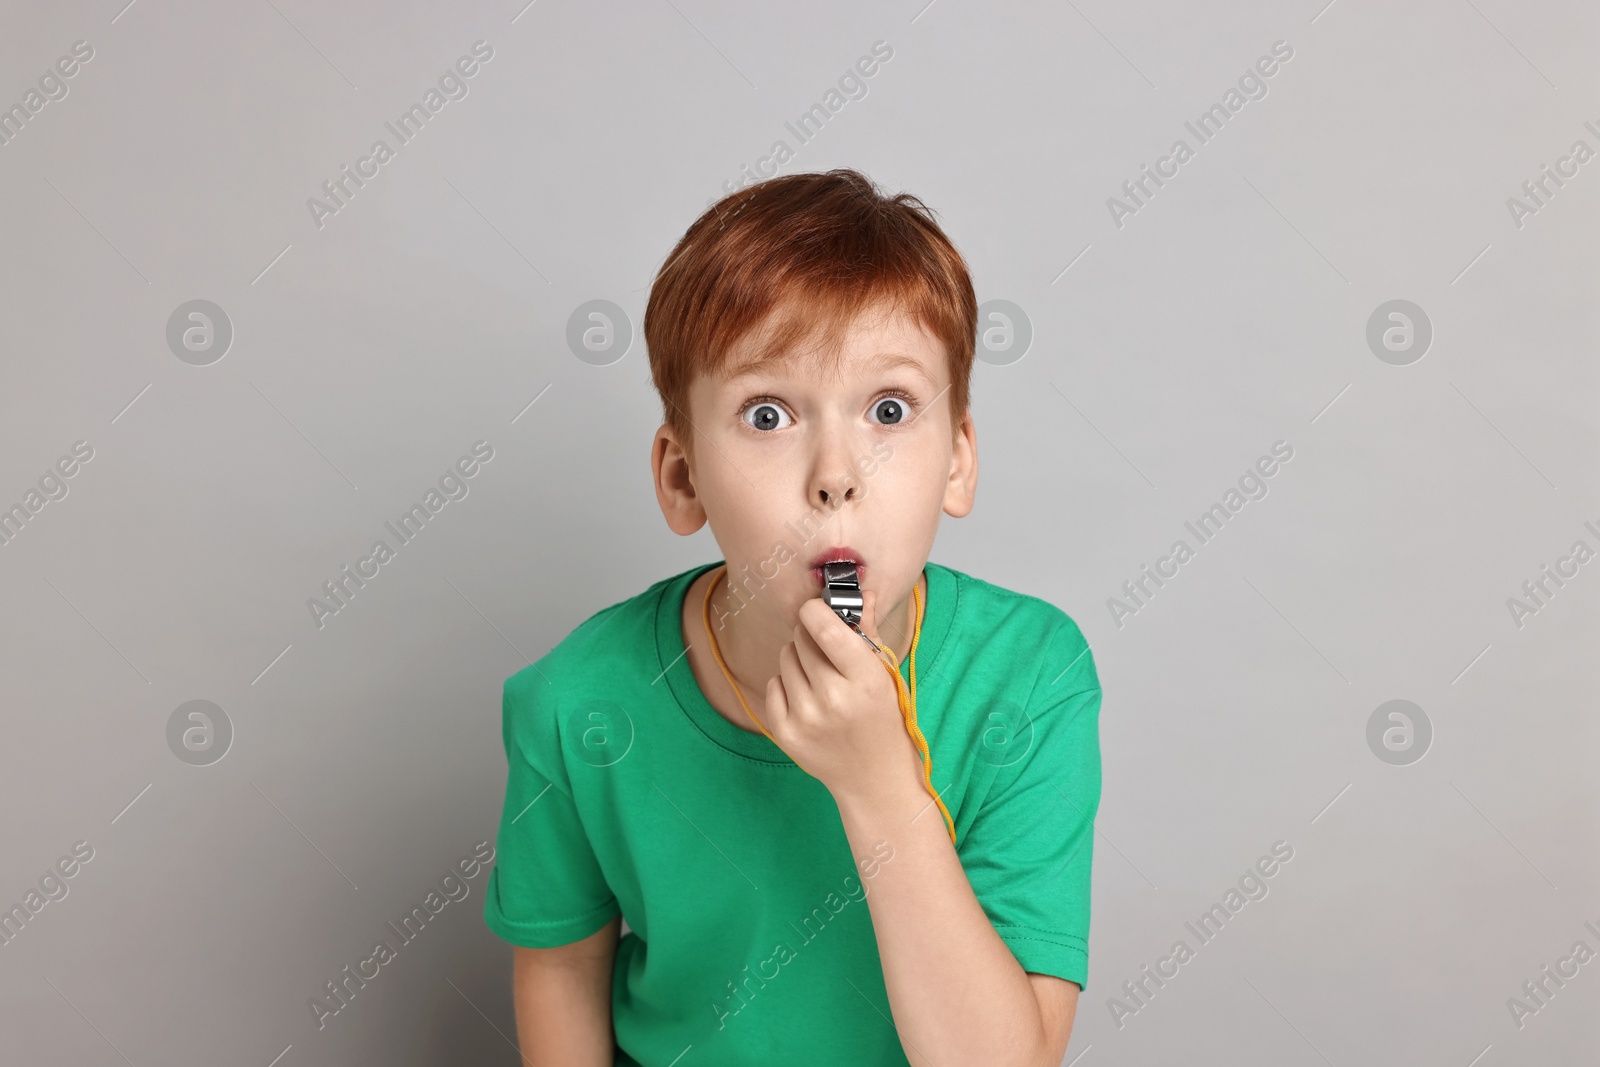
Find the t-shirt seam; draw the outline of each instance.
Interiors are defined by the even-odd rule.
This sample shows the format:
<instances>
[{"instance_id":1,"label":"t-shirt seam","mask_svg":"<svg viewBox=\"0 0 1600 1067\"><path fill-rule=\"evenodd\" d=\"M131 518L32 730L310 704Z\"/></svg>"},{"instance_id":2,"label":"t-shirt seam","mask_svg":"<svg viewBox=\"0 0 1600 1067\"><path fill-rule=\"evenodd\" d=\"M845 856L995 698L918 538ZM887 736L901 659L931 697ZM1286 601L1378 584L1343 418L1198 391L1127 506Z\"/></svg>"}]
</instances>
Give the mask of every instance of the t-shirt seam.
<instances>
[{"instance_id":1,"label":"t-shirt seam","mask_svg":"<svg viewBox=\"0 0 1600 1067\"><path fill-rule=\"evenodd\" d=\"M620 915L620 903L615 896L584 912L567 918L554 920L525 920L513 918L497 908L499 920L508 926L532 928L560 927L570 925L612 908L616 908Z\"/></svg>"},{"instance_id":2,"label":"t-shirt seam","mask_svg":"<svg viewBox=\"0 0 1600 1067\"><path fill-rule=\"evenodd\" d=\"M1050 936L1041 936L1031 927L1016 926L1007 924L997 924L995 928L998 934L1004 939L1022 941L1038 941L1059 947L1077 950L1086 952L1088 947L1087 940L1071 934L1057 934ZM1026 930L1034 932L1026 934L1007 933L1008 930Z\"/></svg>"},{"instance_id":3,"label":"t-shirt seam","mask_svg":"<svg viewBox=\"0 0 1600 1067\"><path fill-rule=\"evenodd\" d=\"M543 778L559 793L575 804L575 799L570 782L570 772L559 752L555 762L560 768L562 778L566 779L565 785L556 776L546 773L539 763L530 757L527 743L522 730L514 727L511 732L511 742L515 747L518 758L539 777ZM550 723L559 749L564 749L565 740L561 733L561 725L558 718ZM516 710L525 714L528 712L528 703L518 698Z\"/></svg>"},{"instance_id":4,"label":"t-shirt seam","mask_svg":"<svg viewBox=\"0 0 1600 1067\"><path fill-rule=\"evenodd\" d=\"M700 725L691 718L691 724L698 734L717 749L735 758L763 767L780 770L799 769L798 764L764 760L749 755L729 748L705 731ZM680 704L680 710L684 711L687 718L687 709L682 709Z\"/></svg>"},{"instance_id":5,"label":"t-shirt seam","mask_svg":"<svg viewBox=\"0 0 1600 1067\"><path fill-rule=\"evenodd\" d=\"M992 805L1006 798L1020 783L1043 746L1036 746L1015 764L1001 767L990 783L978 805L976 818L982 818ZM1030 723L1039 723L1041 729L1054 730L1063 725L1055 713L1062 712L1075 702L1081 701L1079 712L1072 714L1064 724L1069 726L1076 721L1084 707L1093 706L1095 697L1103 700L1103 691L1097 686L1058 699L1041 708L1025 710ZM1011 766L1017 767L1014 774L1008 777L1004 772ZM1098 752L1098 726L1096 726L1095 747ZM1071 751L1075 752L1079 746L1072 746ZM1082 701L1086 696L1092 699ZM998 787L1000 792L993 792Z\"/></svg>"},{"instance_id":6,"label":"t-shirt seam","mask_svg":"<svg viewBox=\"0 0 1600 1067\"><path fill-rule=\"evenodd\" d=\"M1049 703L1036 709L1028 710L1029 719L1041 719L1055 712L1062 710L1068 705L1087 697L1099 696L1103 699L1104 695L1102 687L1096 686L1054 699Z\"/></svg>"}]
</instances>

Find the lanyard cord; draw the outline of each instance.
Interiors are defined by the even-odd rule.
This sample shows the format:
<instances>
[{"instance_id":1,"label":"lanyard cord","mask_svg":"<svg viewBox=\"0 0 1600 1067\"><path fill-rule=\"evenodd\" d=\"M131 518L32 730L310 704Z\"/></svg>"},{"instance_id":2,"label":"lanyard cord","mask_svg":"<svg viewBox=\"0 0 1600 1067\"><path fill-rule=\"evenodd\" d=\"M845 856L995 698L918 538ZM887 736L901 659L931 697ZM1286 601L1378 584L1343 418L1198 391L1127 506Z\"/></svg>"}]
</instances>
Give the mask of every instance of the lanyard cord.
<instances>
[{"instance_id":1,"label":"lanyard cord","mask_svg":"<svg viewBox=\"0 0 1600 1067\"><path fill-rule=\"evenodd\" d=\"M926 739L916 721L915 703L916 689L916 655L924 614L922 598L915 585L912 590L916 611L913 639L910 650L910 689L908 694L891 650L874 644L880 656L880 662L895 682L899 707L908 732L921 755L924 785L941 812L954 845L957 839L952 818L931 782L931 756ZM722 658L709 622L709 604L712 591L728 569L725 564L707 585L702 612L706 632L714 657L745 711L768 739L777 744L763 723L754 715Z\"/></svg>"}]
</instances>

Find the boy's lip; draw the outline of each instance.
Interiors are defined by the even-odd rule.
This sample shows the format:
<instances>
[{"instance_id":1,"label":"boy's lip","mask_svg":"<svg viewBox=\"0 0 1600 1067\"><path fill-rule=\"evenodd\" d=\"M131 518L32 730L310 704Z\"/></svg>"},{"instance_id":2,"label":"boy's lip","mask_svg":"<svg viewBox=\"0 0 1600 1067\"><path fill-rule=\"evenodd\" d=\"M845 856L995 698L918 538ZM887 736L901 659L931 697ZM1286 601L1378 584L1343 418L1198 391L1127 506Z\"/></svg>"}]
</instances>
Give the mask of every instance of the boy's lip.
<instances>
[{"instance_id":1,"label":"boy's lip","mask_svg":"<svg viewBox=\"0 0 1600 1067\"><path fill-rule=\"evenodd\" d=\"M819 586L824 584L823 564L832 562L849 561L856 565L858 581L864 583L866 566L860 553L847 546L839 546L826 549L818 553L811 562L811 574Z\"/></svg>"}]
</instances>

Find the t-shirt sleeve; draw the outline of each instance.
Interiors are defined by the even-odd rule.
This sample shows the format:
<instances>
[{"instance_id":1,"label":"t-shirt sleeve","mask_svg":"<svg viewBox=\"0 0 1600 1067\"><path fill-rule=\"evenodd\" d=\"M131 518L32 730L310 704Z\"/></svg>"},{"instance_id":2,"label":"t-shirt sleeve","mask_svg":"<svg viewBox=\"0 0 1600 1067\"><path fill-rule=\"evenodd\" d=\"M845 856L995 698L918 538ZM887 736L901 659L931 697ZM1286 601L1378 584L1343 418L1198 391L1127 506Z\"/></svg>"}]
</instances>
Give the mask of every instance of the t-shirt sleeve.
<instances>
[{"instance_id":1,"label":"t-shirt sleeve","mask_svg":"<svg viewBox=\"0 0 1600 1067\"><path fill-rule=\"evenodd\" d=\"M533 948L555 947L580 940L596 932L620 912L619 906L606 881L575 806L561 751L556 705L549 683L535 671L526 670L507 679L503 691L503 739L509 767L504 804L497 838L496 859L486 884L485 922L496 935L515 945Z\"/></svg>"},{"instance_id":2,"label":"t-shirt sleeve","mask_svg":"<svg viewBox=\"0 0 1600 1067\"><path fill-rule=\"evenodd\" d=\"M974 892L996 930L1025 971L1060 976L1086 989L1094 822L1100 798L1101 774L1098 728L1101 692L1091 653L1077 626L1068 619L1046 644L1037 683L1023 713L1007 728L1016 734L1004 748L1006 765L1000 768L958 851Z\"/></svg>"}]
</instances>

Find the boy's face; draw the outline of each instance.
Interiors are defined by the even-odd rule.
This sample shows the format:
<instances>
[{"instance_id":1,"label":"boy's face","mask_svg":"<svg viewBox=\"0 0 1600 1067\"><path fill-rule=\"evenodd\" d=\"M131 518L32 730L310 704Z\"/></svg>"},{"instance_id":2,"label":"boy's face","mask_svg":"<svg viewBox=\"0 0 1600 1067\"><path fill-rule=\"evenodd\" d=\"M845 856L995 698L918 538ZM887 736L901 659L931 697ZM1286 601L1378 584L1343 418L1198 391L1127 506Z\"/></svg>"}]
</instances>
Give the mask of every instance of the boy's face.
<instances>
[{"instance_id":1,"label":"boy's face","mask_svg":"<svg viewBox=\"0 0 1600 1067\"><path fill-rule=\"evenodd\" d=\"M671 529L686 536L708 521L729 568L729 584L741 581L745 565L766 584L750 600L765 620L792 628L802 602L822 594L818 558L840 548L857 560L862 589L876 591L880 615L901 603L921 576L942 512L960 518L972 508L977 474L975 430L969 413L953 426L949 400L949 370L941 344L909 317L872 309L850 326L843 337L836 371L826 371L809 348L750 372L740 368L758 350L759 329L733 349L726 377L697 376L690 388L688 413L696 435L692 462L668 425L658 431L653 454L658 497Z\"/></svg>"}]
</instances>

